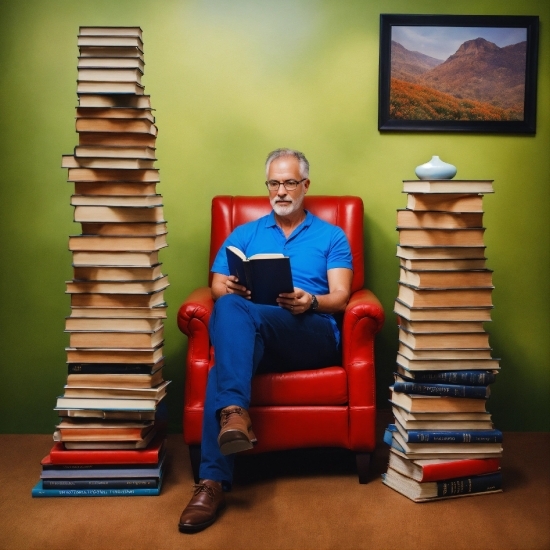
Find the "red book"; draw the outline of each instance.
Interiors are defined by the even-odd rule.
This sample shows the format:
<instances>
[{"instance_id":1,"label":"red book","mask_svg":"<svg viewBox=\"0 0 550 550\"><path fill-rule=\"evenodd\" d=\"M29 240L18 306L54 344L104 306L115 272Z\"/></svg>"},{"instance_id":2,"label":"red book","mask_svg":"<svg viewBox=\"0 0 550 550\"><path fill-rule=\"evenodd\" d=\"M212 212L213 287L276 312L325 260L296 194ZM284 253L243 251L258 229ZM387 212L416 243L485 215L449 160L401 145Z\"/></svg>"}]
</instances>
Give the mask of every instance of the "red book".
<instances>
[{"instance_id":1,"label":"red book","mask_svg":"<svg viewBox=\"0 0 550 550\"><path fill-rule=\"evenodd\" d=\"M95 464L154 464L158 463L160 457L166 441L163 435L158 435L146 449L119 450L66 450L61 442L55 443L45 460L49 458L49 463L62 465Z\"/></svg>"},{"instance_id":2,"label":"red book","mask_svg":"<svg viewBox=\"0 0 550 550\"><path fill-rule=\"evenodd\" d=\"M436 459L412 460L404 457L392 451L390 453L389 466L399 472L420 482L438 481L464 477L469 477L477 475L496 472L500 470L500 458L460 459Z\"/></svg>"}]
</instances>

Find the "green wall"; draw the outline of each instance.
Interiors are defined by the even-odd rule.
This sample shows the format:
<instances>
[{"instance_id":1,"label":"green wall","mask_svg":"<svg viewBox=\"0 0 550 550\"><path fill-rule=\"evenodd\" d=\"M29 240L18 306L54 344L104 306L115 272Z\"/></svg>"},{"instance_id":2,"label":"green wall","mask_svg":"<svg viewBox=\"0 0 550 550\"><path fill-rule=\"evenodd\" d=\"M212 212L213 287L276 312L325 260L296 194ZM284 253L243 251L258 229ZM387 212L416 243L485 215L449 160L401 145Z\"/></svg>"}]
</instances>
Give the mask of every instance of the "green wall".
<instances>
[{"instance_id":1,"label":"green wall","mask_svg":"<svg viewBox=\"0 0 550 550\"><path fill-rule=\"evenodd\" d=\"M72 187L60 165L62 153L70 153L78 140L74 130L78 25L140 25L144 32L146 69L144 82L156 111L159 134L157 144L170 245L161 256L172 283L166 294L170 312L166 325L167 378L172 379L169 402L173 430L179 430L186 338L176 329L175 318L179 304L194 287L206 284L210 198L216 194L263 194L263 161L268 151L281 145L304 150L311 162L312 193L361 195L366 203L367 281L385 306L388 321L378 341L378 404L385 408L398 339L392 307L397 290L395 210L405 205L401 180L414 177L414 168L435 154L459 167L458 178L494 179L495 194L485 197L487 253L495 281L493 322L489 326L495 356L502 358L502 369L488 405L499 429L542 432L549 430L549 282L548 217L550 174L550 49L549 44L550 4L544 0L465 0L448 8L433 0L174 0L153 2L140 0L0 0L0 103L1 351L2 389L0 431L7 433L52 433L56 418L53 409L66 377L64 319L70 310L64 283L72 274L67 235L78 233L69 202ZM377 127L379 13L422 13L540 15L541 25L538 98L537 136L379 133Z\"/></svg>"}]
</instances>

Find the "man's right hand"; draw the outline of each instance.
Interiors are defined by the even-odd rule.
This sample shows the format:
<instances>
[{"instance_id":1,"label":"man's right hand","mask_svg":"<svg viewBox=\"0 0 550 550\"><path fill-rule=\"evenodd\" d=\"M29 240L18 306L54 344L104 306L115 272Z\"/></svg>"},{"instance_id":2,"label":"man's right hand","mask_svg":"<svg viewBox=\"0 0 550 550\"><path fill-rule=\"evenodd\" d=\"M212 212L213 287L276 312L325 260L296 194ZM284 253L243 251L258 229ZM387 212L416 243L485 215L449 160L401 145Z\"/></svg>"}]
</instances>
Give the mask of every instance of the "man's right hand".
<instances>
[{"instance_id":1,"label":"man's right hand","mask_svg":"<svg viewBox=\"0 0 550 550\"><path fill-rule=\"evenodd\" d=\"M213 273L213 277L211 290L213 299L215 300L226 294L236 294L242 296L243 298L250 299L251 293L246 287L240 284L238 278L235 276L228 276L217 273Z\"/></svg>"}]
</instances>

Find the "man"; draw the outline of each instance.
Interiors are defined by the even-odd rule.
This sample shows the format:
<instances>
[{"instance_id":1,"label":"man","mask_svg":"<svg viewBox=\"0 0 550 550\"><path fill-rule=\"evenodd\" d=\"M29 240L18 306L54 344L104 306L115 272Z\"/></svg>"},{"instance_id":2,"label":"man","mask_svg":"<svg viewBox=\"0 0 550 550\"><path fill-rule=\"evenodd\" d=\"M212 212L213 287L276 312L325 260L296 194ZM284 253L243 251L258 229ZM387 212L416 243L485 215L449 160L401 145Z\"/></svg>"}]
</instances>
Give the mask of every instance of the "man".
<instances>
[{"instance_id":1,"label":"man","mask_svg":"<svg viewBox=\"0 0 550 550\"><path fill-rule=\"evenodd\" d=\"M270 153L266 161L266 183L273 212L259 219L237 227L222 246L213 263L212 295L215 303L209 326L209 334L215 350L216 363L209 372L205 402L201 450L200 483L195 486L193 497L180 516L179 529L183 532L197 532L211 525L225 504L224 492L231 489L234 453L252 448L256 441L248 411L252 376L257 372L265 372L315 369L337 364L340 359L340 334L337 319L344 310L349 299L352 279L352 260L349 244L343 231L339 228L321 220L303 209L302 204L310 186L308 161L302 153L289 149L279 149ZM279 295L276 306L254 304L250 299L250 293L228 269L225 248L229 245L236 246L248 256L258 253L282 253L290 258L294 287L294 292Z\"/></svg>"}]
</instances>

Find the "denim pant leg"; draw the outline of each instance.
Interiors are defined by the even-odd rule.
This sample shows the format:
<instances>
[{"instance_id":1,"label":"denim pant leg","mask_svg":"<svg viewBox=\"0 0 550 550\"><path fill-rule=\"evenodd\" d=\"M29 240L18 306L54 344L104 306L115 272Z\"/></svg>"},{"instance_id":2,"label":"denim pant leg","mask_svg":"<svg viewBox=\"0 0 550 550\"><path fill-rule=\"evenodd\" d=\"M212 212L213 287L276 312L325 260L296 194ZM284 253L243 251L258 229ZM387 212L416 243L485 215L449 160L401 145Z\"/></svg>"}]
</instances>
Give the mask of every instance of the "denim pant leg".
<instances>
[{"instance_id":1,"label":"denim pant leg","mask_svg":"<svg viewBox=\"0 0 550 550\"><path fill-rule=\"evenodd\" d=\"M322 367L338 363L339 356L331 323L326 317L315 314L292 315L289 311L279 307L258 305L235 295L229 294L216 301L209 327L210 337L215 350L215 365L209 373L205 404L202 439L200 475L201 479L211 479L222 482L226 488L230 487L233 473L233 457L221 455L217 442L219 430L219 410L233 404L249 409L251 379L264 358L272 365L280 364L281 368L269 370L303 370Z\"/></svg>"}]
</instances>

